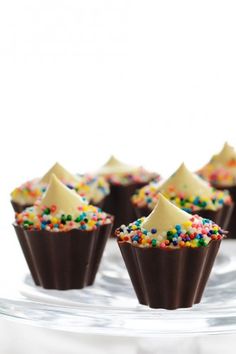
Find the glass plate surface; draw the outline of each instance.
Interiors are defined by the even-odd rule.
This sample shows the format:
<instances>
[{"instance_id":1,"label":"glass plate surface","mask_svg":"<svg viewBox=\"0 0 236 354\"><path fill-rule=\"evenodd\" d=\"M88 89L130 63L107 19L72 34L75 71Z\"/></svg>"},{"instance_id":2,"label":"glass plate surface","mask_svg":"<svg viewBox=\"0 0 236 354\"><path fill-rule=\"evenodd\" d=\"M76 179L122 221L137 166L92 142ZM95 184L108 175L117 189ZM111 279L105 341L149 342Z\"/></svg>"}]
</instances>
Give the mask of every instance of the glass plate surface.
<instances>
[{"instance_id":1,"label":"glass plate surface","mask_svg":"<svg viewBox=\"0 0 236 354\"><path fill-rule=\"evenodd\" d=\"M67 331L83 333L139 337L154 337L162 335L176 336L199 334L236 333L236 241L228 240L223 241L201 303L191 308L174 310L152 309L145 306L139 305L123 262L118 246L114 240L109 240L107 245L102 263L94 285L82 290L72 290L66 291L48 290L35 286L30 275L26 271L25 265L20 270L16 266L16 274L10 278L6 276L1 279L0 296L0 314L35 325ZM17 265L17 260L13 261Z\"/></svg>"}]
</instances>

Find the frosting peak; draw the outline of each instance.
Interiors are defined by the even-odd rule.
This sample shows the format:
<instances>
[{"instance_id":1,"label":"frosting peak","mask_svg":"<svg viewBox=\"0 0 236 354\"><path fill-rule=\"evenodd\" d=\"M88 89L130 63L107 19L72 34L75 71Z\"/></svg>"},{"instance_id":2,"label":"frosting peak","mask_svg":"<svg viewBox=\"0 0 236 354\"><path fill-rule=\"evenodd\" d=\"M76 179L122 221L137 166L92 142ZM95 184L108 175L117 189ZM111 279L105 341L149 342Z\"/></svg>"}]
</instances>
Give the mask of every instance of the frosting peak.
<instances>
[{"instance_id":1,"label":"frosting peak","mask_svg":"<svg viewBox=\"0 0 236 354\"><path fill-rule=\"evenodd\" d=\"M53 205L56 207L55 212L58 213L64 213L69 215L73 215L78 213L78 207L86 205L82 198L73 190L72 190L67 187L59 180L55 174L52 174L51 177L48 188L42 199L37 203L37 208L41 209L43 207L49 207L49 208Z\"/></svg>"},{"instance_id":2,"label":"frosting peak","mask_svg":"<svg viewBox=\"0 0 236 354\"><path fill-rule=\"evenodd\" d=\"M159 185L158 190L165 194L169 192L172 186L176 193L184 193L185 196L189 197L196 196L208 198L212 197L212 187L198 176L194 173L187 169L187 168L183 162L175 173L168 179L163 183Z\"/></svg>"},{"instance_id":3,"label":"frosting peak","mask_svg":"<svg viewBox=\"0 0 236 354\"><path fill-rule=\"evenodd\" d=\"M111 156L107 162L99 169L98 173L101 175L120 174L124 174L133 173L133 172L138 170L138 168L134 166L126 164L118 160L116 157L112 156Z\"/></svg>"},{"instance_id":4,"label":"frosting peak","mask_svg":"<svg viewBox=\"0 0 236 354\"><path fill-rule=\"evenodd\" d=\"M156 229L159 235L160 234L174 227L178 224L183 224L191 219L193 216L180 209L170 202L160 193L158 202L154 209L144 221L142 224L142 227L149 231Z\"/></svg>"},{"instance_id":5,"label":"frosting peak","mask_svg":"<svg viewBox=\"0 0 236 354\"><path fill-rule=\"evenodd\" d=\"M55 163L47 173L40 179L39 183L46 184L48 184L50 181L52 173L53 174L59 179L70 183L74 183L78 182L78 179L68 171L62 166L58 163Z\"/></svg>"},{"instance_id":6,"label":"frosting peak","mask_svg":"<svg viewBox=\"0 0 236 354\"><path fill-rule=\"evenodd\" d=\"M215 163L222 164L222 165L226 164L230 161L232 160L236 160L236 152L233 146L229 145L226 141L221 151L217 154L212 157L212 162Z\"/></svg>"}]
</instances>

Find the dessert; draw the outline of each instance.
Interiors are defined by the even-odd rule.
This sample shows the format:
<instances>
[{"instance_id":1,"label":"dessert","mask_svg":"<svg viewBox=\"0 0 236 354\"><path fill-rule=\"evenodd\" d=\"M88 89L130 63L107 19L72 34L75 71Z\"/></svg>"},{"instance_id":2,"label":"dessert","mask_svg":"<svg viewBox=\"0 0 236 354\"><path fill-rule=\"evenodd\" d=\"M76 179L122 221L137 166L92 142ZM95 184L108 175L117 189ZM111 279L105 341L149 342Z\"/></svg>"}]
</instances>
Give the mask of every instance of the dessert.
<instances>
[{"instance_id":1,"label":"dessert","mask_svg":"<svg viewBox=\"0 0 236 354\"><path fill-rule=\"evenodd\" d=\"M11 202L15 211L19 212L23 211L26 207L33 205L36 200L46 191L51 175L55 174L68 188L73 189L83 197L84 197L90 202L98 206L102 206L103 201L106 195L109 194L109 184L101 177L96 179L94 178L92 179L88 176L84 177L80 176L76 176L67 171L65 168L58 163L55 163L52 167L42 178L37 178L30 181L25 182L19 187L15 188L11 194Z\"/></svg>"},{"instance_id":2,"label":"dessert","mask_svg":"<svg viewBox=\"0 0 236 354\"><path fill-rule=\"evenodd\" d=\"M200 302L203 292L209 276L222 239L225 232L217 225L208 219L202 218L197 215L192 215L180 209L173 204L160 194L157 204L152 212L147 217L143 217L128 225L123 225L116 230L116 234L119 246L136 294L140 303L154 308L175 309L185 307L189 307Z\"/></svg>"},{"instance_id":3,"label":"dessert","mask_svg":"<svg viewBox=\"0 0 236 354\"><path fill-rule=\"evenodd\" d=\"M234 203L235 203L236 199L236 153L235 149L226 142L220 152L212 157L208 163L202 168L197 172L200 176L211 183L215 188L223 190L226 189L229 191ZM229 232L228 238L236 238L236 209L234 206L231 216L228 227L227 228Z\"/></svg>"},{"instance_id":4,"label":"dessert","mask_svg":"<svg viewBox=\"0 0 236 354\"><path fill-rule=\"evenodd\" d=\"M135 207L136 213L138 217L147 216L155 206L161 193L174 204L180 208L192 214L196 213L204 217L211 219L220 224L226 229L229 221L232 210L232 201L228 191L224 190L216 190L194 173L188 170L185 164L181 164L175 173L170 176L167 180L162 183L151 182L147 185L136 191L132 198L132 201Z\"/></svg>"},{"instance_id":5,"label":"dessert","mask_svg":"<svg viewBox=\"0 0 236 354\"><path fill-rule=\"evenodd\" d=\"M107 195L109 195L110 191L109 183L101 176L97 176L90 174L86 174L82 175L78 175L79 182L78 183L76 187L76 191L82 196L83 196L92 203L92 204L100 207L103 208L104 202Z\"/></svg>"},{"instance_id":6,"label":"dessert","mask_svg":"<svg viewBox=\"0 0 236 354\"><path fill-rule=\"evenodd\" d=\"M104 212L99 208L88 204L74 191L65 186L54 174L52 174L48 188L43 197L35 202L34 206L27 208L21 213L16 213L16 217L14 225L18 238L33 278L36 284L49 289L79 289L92 284L94 281L106 242L110 234L112 226L112 217Z\"/></svg>"},{"instance_id":7,"label":"dessert","mask_svg":"<svg viewBox=\"0 0 236 354\"><path fill-rule=\"evenodd\" d=\"M130 199L135 190L143 186L153 179L159 180L160 176L155 173L146 171L144 168L130 165L124 163L118 160L113 156L112 156L105 165L101 167L97 174L104 177L108 181L110 185L110 193L105 200L104 206L104 210L110 213L115 216L115 220L114 227L116 227L123 223L128 223L135 219L135 211Z\"/></svg>"},{"instance_id":8,"label":"dessert","mask_svg":"<svg viewBox=\"0 0 236 354\"><path fill-rule=\"evenodd\" d=\"M198 171L198 174L215 186L220 187L230 187L236 185L236 153L235 149L226 142L223 147L221 151L217 154L213 155L209 162L203 167Z\"/></svg>"}]
</instances>

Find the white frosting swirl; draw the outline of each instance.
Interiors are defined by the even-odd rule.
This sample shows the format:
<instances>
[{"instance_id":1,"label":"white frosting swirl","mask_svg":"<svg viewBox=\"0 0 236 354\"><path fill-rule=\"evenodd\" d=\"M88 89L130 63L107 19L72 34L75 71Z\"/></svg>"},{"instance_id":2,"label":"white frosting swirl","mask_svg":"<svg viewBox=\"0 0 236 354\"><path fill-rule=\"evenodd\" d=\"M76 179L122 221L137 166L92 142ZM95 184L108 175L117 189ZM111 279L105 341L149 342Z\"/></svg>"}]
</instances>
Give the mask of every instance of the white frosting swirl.
<instances>
[{"instance_id":1,"label":"white frosting swirl","mask_svg":"<svg viewBox=\"0 0 236 354\"><path fill-rule=\"evenodd\" d=\"M46 206L50 208L53 204L57 207L55 213L60 213L75 216L73 215L78 215L78 207L82 206L87 204L75 191L68 188L57 178L55 174L52 174L51 177L48 188L44 195L43 195L42 199L37 202L37 208L41 209L41 208Z\"/></svg>"},{"instance_id":2,"label":"white frosting swirl","mask_svg":"<svg viewBox=\"0 0 236 354\"><path fill-rule=\"evenodd\" d=\"M64 181L70 183L77 183L78 181L78 179L57 162L52 167L39 181L39 183L44 184L48 184L51 178L52 173L53 174L57 176L56 177L62 181Z\"/></svg>"},{"instance_id":3,"label":"white frosting swirl","mask_svg":"<svg viewBox=\"0 0 236 354\"><path fill-rule=\"evenodd\" d=\"M98 174L101 175L105 176L115 174L119 175L133 173L137 172L139 169L139 167L137 167L123 163L113 156L111 156L109 160L98 170Z\"/></svg>"},{"instance_id":4,"label":"white frosting swirl","mask_svg":"<svg viewBox=\"0 0 236 354\"><path fill-rule=\"evenodd\" d=\"M211 186L205 181L197 175L189 170L187 168L183 162L175 173L170 176L167 180L160 184L157 188L160 192L168 194L170 186L174 188L174 192L179 193L184 193L184 196L189 197L198 196L200 197L211 198L213 194L213 190Z\"/></svg>"},{"instance_id":5,"label":"white frosting swirl","mask_svg":"<svg viewBox=\"0 0 236 354\"><path fill-rule=\"evenodd\" d=\"M193 216L180 209L170 202L160 193L158 202L154 209L144 221L141 226L150 232L153 228L157 230L158 234L163 234L161 233L174 228L178 224L183 224L191 219Z\"/></svg>"},{"instance_id":6,"label":"white frosting swirl","mask_svg":"<svg viewBox=\"0 0 236 354\"><path fill-rule=\"evenodd\" d=\"M233 146L229 145L226 141L221 151L217 154L213 155L212 160L211 158L211 163L218 165L224 165L228 163L228 162L232 160L236 160L236 152Z\"/></svg>"}]
</instances>

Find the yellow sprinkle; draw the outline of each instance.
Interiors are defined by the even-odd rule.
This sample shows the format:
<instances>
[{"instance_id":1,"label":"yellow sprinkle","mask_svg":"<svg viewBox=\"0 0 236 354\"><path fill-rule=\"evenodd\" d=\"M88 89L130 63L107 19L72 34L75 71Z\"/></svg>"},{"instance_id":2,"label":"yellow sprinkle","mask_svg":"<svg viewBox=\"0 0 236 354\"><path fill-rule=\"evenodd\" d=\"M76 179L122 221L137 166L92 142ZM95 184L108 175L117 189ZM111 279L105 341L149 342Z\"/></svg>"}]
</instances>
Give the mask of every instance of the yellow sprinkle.
<instances>
[{"instance_id":1,"label":"yellow sprinkle","mask_svg":"<svg viewBox=\"0 0 236 354\"><path fill-rule=\"evenodd\" d=\"M86 224L90 227L93 227L95 225L95 221L91 220Z\"/></svg>"},{"instance_id":2,"label":"yellow sprinkle","mask_svg":"<svg viewBox=\"0 0 236 354\"><path fill-rule=\"evenodd\" d=\"M51 219L52 224L57 224L58 223L58 219L54 217Z\"/></svg>"},{"instance_id":3,"label":"yellow sprinkle","mask_svg":"<svg viewBox=\"0 0 236 354\"><path fill-rule=\"evenodd\" d=\"M183 223L184 228L185 227L188 227L192 225L193 224L189 221L187 221Z\"/></svg>"},{"instance_id":4,"label":"yellow sprinkle","mask_svg":"<svg viewBox=\"0 0 236 354\"><path fill-rule=\"evenodd\" d=\"M197 246L198 241L195 239L191 241L191 246L192 248L196 248Z\"/></svg>"},{"instance_id":5,"label":"yellow sprinkle","mask_svg":"<svg viewBox=\"0 0 236 354\"><path fill-rule=\"evenodd\" d=\"M179 204L180 202L180 198L178 197L177 196L175 200L176 204Z\"/></svg>"}]
</instances>

